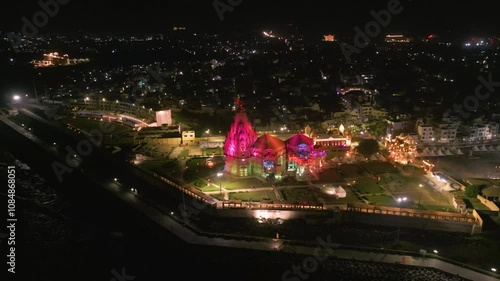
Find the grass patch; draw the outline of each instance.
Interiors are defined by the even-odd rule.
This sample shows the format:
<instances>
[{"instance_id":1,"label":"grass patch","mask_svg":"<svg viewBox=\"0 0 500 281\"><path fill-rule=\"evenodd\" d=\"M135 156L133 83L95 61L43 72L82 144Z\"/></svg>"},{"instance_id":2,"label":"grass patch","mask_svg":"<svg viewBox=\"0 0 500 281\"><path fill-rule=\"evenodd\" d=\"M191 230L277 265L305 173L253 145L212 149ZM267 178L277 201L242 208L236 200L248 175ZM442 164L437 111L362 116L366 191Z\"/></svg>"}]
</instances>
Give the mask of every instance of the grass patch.
<instances>
[{"instance_id":1,"label":"grass patch","mask_svg":"<svg viewBox=\"0 0 500 281\"><path fill-rule=\"evenodd\" d=\"M276 201L276 198L273 191L269 190L267 191L260 191L246 192L230 193L229 195L229 199L232 200L240 200L246 202L250 199L254 202L259 202L263 200L269 200Z\"/></svg>"},{"instance_id":2,"label":"grass patch","mask_svg":"<svg viewBox=\"0 0 500 281\"><path fill-rule=\"evenodd\" d=\"M359 164L361 166L372 174L391 173L397 173L400 171L390 163L389 162L377 161L371 161L369 162L363 162Z\"/></svg>"},{"instance_id":3,"label":"grass patch","mask_svg":"<svg viewBox=\"0 0 500 281\"><path fill-rule=\"evenodd\" d=\"M233 178L229 176L226 175L221 178L222 187L228 190L247 189L252 188L252 186L257 189L262 187L266 185L260 180L253 178ZM219 183L219 178L217 177L212 177L212 182L218 185ZM268 187L270 185L268 184L267 184Z\"/></svg>"},{"instance_id":4,"label":"grass patch","mask_svg":"<svg viewBox=\"0 0 500 281\"><path fill-rule=\"evenodd\" d=\"M472 208L479 211L490 211L490 209L485 205L481 203L479 199L475 198L465 198L463 199L466 204L467 209L468 208Z\"/></svg>"},{"instance_id":5,"label":"grass patch","mask_svg":"<svg viewBox=\"0 0 500 281\"><path fill-rule=\"evenodd\" d=\"M214 193L216 194L210 194L210 196L220 201L223 201L224 199L223 197L225 196L218 193Z\"/></svg>"},{"instance_id":6,"label":"grass patch","mask_svg":"<svg viewBox=\"0 0 500 281\"><path fill-rule=\"evenodd\" d=\"M220 191L220 188L216 186L210 185L203 187L195 187L199 190L203 192L209 192Z\"/></svg>"},{"instance_id":7,"label":"grass patch","mask_svg":"<svg viewBox=\"0 0 500 281\"><path fill-rule=\"evenodd\" d=\"M200 178L206 179L211 176L215 174L219 171L221 171L224 164L222 162L214 165L210 166L204 157L203 159L189 159L186 163L186 169L183 175L184 180L189 181L193 181ZM210 179L213 180L215 179Z\"/></svg>"},{"instance_id":8,"label":"grass patch","mask_svg":"<svg viewBox=\"0 0 500 281\"><path fill-rule=\"evenodd\" d=\"M340 175L344 177L345 178L351 178L363 176L367 176L366 175L365 171L358 165L356 164L344 164L340 166L339 171Z\"/></svg>"},{"instance_id":9,"label":"grass patch","mask_svg":"<svg viewBox=\"0 0 500 281\"><path fill-rule=\"evenodd\" d=\"M388 195L375 195L371 196L366 196L366 197L372 204L380 206L391 206L395 205L395 201L394 198Z\"/></svg>"},{"instance_id":10,"label":"grass patch","mask_svg":"<svg viewBox=\"0 0 500 281\"><path fill-rule=\"evenodd\" d=\"M319 174L319 178L318 182L330 183L335 182L339 182L343 181L343 178L340 172L335 168L331 169L326 169L320 172Z\"/></svg>"},{"instance_id":11,"label":"grass patch","mask_svg":"<svg viewBox=\"0 0 500 281\"><path fill-rule=\"evenodd\" d=\"M384 193L385 192L383 188L382 188L377 184L377 180L370 178L359 178L361 179L357 179L354 187L358 189L361 193L368 194Z\"/></svg>"},{"instance_id":12,"label":"grass patch","mask_svg":"<svg viewBox=\"0 0 500 281\"><path fill-rule=\"evenodd\" d=\"M316 195L311 189L307 188L287 188L289 189L285 189L281 190L281 194L284 200L289 203L296 204L318 204L319 202L316 196Z\"/></svg>"},{"instance_id":13,"label":"grass patch","mask_svg":"<svg viewBox=\"0 0 500 281\"><path fill-rule=\"evenodd\" d=\"M455 209L450 205L422 205L425 210L440 211L448 212L450 211L454 211Z\"/></svg>"}]
</instances>

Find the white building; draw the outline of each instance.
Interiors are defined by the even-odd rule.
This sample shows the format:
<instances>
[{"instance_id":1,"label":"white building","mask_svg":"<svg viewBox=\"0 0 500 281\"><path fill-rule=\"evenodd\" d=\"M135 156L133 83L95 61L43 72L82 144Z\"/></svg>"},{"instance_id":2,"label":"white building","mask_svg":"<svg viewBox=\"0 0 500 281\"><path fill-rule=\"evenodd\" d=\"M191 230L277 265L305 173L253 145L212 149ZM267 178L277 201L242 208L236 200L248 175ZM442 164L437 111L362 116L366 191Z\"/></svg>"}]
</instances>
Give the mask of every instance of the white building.
<instances>
[{"instance_id":1,"label":"white building","mask_svg":"<svg viewBox=\"0 0 500 281\"><path fill-rule=\"evenodd\" d=\"M445 143L454 142L456 139L458 128L455 124L439 124L435 129L435 138L438 142Z\"/></svg>"},{"instance_id":2,"label":"white building","mask_svg":"<svg viewBox=\"0 0 500 281\"><path fill-rule=\"evenodd\" d=\"M371 118L380 118L387 117L388 114L386 110L376 108L371 105L367 104L363 104L365 105L360 105L357 109L359 112L359 118L362 120L367 120Z\"/></svg>"},{"instance_id":3,"label":"white building","mask_svg":"<svg viewBox=\"0 0 500 281\"><path fill-rule=\"evenodd\" d=\"M419 134L420 141L425 142L431 142L435 140L434 134L434 130L432 126L428 125L425 125L421 124L423 125L418 125L417 130L418 136Z\"/></svg>"},{"instance_id":4,"label":"white building","mask_svg":"<svg viewBox=\"0 0 500 281\"><path fill-rule=\"evenodd\" d=\"M490 122L489 124L476 124L470 127L469 130L469 134L468 138L465 139L468 141L474 141L489 140L497 137L499 128L499 124L494 122Z\"/></svg>"},{"instance_id":5,"label":"white building","mask_svg":"<svg viewBox=\"0 0 500 281\"><path fill-rule=\"evenodd\" d=\"M193 144L195 141L195 131L182 131L182 143L185 145Z\"/></svg>"}]
</instances>

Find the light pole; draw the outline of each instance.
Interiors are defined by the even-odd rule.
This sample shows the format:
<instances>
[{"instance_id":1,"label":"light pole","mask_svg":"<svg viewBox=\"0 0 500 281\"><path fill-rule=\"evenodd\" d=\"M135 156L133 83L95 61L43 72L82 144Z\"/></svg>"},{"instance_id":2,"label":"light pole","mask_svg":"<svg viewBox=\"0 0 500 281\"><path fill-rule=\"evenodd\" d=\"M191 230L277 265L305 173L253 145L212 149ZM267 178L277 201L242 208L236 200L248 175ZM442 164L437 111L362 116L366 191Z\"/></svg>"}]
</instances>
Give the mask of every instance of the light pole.
<instances>
[{"instance_id":1,"label":"light pole","mask_svg":"<svg viewBox=\"0 0 500 281\"><path fill-rule=\"evenodd\" d=\"M220 195L222 198L222 181L221 177L223 174L224 173L221 172L217 173L217 176L219 179Z\"/></svg>"},{"instance_id":2,"label":"light pole","mask_svg":"<svg viewBox=\"0 0 500 281\"><path fill-rule=\"evenodd\" d=\"M21 95L16 94L12 96L12 104L18 105L16 107L14 106L11 107L16 110L16 112L21 108L23 100L22 99Z\"/></svg>"},{"instance_id":3,"label":"light pole","mask_svg":"<svg viewBox=\"0 0 500 281\"><path fill-rule=\"evenodd\" d=\"M419 199L418 203L420 206L421 201L421 197L423 184L419 184Z\"/></svg>"},{"instance_id":4,"label":"light pole","mask_svg":"<svg viewBox=\"0 0 500 281\"><path fill-rule=\"evenodd\" d=\"M402 197L398 198L397 197L397 201L399 206L399 213L397 231L397 236L396 241L399 242L400 230L400 223L402 211L401 203L406 201L407 199L406 197L400 198Z\"/></svg>"}]
</instances>

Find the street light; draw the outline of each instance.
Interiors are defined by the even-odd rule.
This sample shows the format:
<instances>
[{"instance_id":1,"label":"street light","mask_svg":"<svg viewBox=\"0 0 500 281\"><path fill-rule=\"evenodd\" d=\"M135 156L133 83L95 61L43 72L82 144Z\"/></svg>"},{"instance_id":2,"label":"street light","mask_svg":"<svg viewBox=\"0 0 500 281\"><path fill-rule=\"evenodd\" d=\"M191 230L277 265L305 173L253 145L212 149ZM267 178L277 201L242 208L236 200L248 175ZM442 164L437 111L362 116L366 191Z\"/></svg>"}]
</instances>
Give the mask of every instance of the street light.
<instances>
[{"instance_id":1,"label":"street light","mask_svg":"<svg viewBox=\"0 0 500 281\"><path fill-rule=\"evenodd\" d=\"M438 254L438 250L436 250L432 251L436 254Z\"/></svg>"},{"instance_id":2,"label":"street light","mask_svg":"<svg viewBox=\"0 0 500 281\"><path fill-rule=\"evenodd\" d=\"M397 236L396 241L400 242L399 241L400 231L400 223L402 211L402 207L401 207L400 203L405 202L407 199L407 197L400 197L396 199L398 200L397 201L399 206L399 214L398 221Z\"/></svg>"},{"instance_id":3,"label":"street light","mask_svg":"<svg viewBox=\"0 0 500 281\"><path fill-rule=\"evenodd\" d=\"M218 175L217 176L219 179L220 195L222 196L222 191L221 176L223 176L223 174L224 173L220 172L216 174Z\"/></svg>"},{"instance_id":4,"label":"street light","mask_svg":"<svg viewBox=\"0 0 500 281\"><path fill-rule=\"evenodd\" d=\"M495 268L491 268L491 271L496 272L498 270Z\"/></svg>"},{"instance_id":5,"label":"street light","mask_svg":"<svg viewBox=\"0 0 500 281\"><path fill-rule=\"evenodd\" d=\"M423 185L424 184L419 184L419 199L418 204L422 203L421 202L421 198L422 190L421 192Z\"/></svg>"},{"instance_id":6,"label":"street light","mask_svg":"<svg viewBox=\"0 0 500 281\"><path fill-rule=\"evenodd\" d=\"M20 101L21 100L21 96L17 95L14 95L13 98L14 101Z\"/></svg>"}]
</instances>

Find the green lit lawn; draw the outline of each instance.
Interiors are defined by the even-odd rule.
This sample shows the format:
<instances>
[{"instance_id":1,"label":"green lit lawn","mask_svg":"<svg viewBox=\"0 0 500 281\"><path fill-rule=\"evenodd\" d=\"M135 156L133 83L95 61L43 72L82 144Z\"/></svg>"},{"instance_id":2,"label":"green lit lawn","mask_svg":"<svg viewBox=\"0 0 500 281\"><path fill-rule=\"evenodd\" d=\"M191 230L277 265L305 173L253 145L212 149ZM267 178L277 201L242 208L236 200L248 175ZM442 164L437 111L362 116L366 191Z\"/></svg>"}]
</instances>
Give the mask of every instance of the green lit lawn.
<instances>
[{"instance_id":1,"label":"green lit lawn","mask_svg":"<svg viewBox=\"0 0 500 281\"><path fill-rule=\"evenodd\" d=\"M375 195L371 196L366 196L367 199L373 204L379 206L391 206L395 205L395 201L393 197L388 195Z\"/></svg>"},{"instance_id":2,"label":"green lit lawn","mask_svg":"<svg viewBox=\"0 0 500 281\"><path fill-rule=\"evenodd\" d=\"M397 173L400 171L390 163L389 162L375 161L371 161L369 162L363 162L359 164L361 166L372 174L391 173Z\"/></svg>"},{"instance_id":3,"label":"green lit lawn","mask_svg":"<svg viewBox=\"0 0 500 281\"><path fill-rule=\"evenodd\" d=\"M307 188L287 188L289 189L285 189L281 190L281 194L285 201L289 203L295 204L296 203L306 202L308 204L315 204L319 203L319 202L315 194L311 189Z\"/></svg>"},{"instance_id":4,"label":"green lit lawn","mask_svg":"<svg viewBox=\"0 0 500 281\"><path fill-rule=\"evenodd\" d=\"M205 187L195 187L198 189L203 192L209 192L220 191L220 188L217 186L209 185Z\"/></svg>"},{"instance_id":5,"label":"green lit lawn","mask_svg":"<svg viewBox=\"0 0 500 281\"><path fill-rule=\"evenodd\" d=\"M263 198L268 198L273 201L277 201L273 191L269 190L267 191L258 191L248 192L230 193L229 195L229 199L232 200L240 200L244 202L246 202L251 198L252 202L259 202L263 200L265 199Z\"/></svg>"},{"instance_id":6,"label":"green lit lawn","mask_svg":"<svg viewBox=\"0 0 500 281\"><path fill-rule=\"evenodd\" d=\"M210 194L210 196L220 201L223 201L224 197L223 199L224 196L219 194L220 193L216 193L214 194Z\"/></svg>"},{"instance_id":7,"label":"green lit lawn","mask_svg":"<svg viewBox=\"0 0 500 281\"><path fill-rule=\"evenodd\" d=\"M357 178L356 181L355 186L361 193L370 194L384 193L385 191L377 184L377 180L370 178Z\"/></svg>"},{"instance_id":8,"label":"green lit lawn","mask_svg":"<svg viewBox=\"0 0 500 281\"><path fill-rule=\"evenodd\" d=\"M331 168L333 169L326 169L320 172L319 175L318 183L332 183L344 181L342 175L338 172L336 168Z\"/></svg>"},{"instance_id":9,"label":"green lit lawn","mask_svg":"<svg viewBox=\"0 0 500 281\"><path fill-rule=\"evenodd\" d=\"M465 198L464 200L466 204L467 208L472 208L476 210L482 211L484 210L488 211L490 210L488 207L481 203L479 199L475 198Z\"/></svg>"},{"instance_id":10,"label":"green lit lawn","mask_svg":"<svg viewBox=\"0 0 500 281\"><path fill-rule=\"evenodd\" d=\"M366 176L366 174L365 172L359 165L355 164L344 164L340 166L340 174L345 178L353 178L357 177Z\"/></svg>"},{"instance_id":11,"label":"green lit lawn","mask_svg":"<svg viewBox=\"0 0 500 281\"><path fill-rule=\"evenodd\" d=\"M206 159L189 159L186 164L186 169L184 173L184 180L189 181L193 181L200 178L206 179L210 178L212 180L213 176L215 175L223 169L223 163L218 163L213 166L209 166Z\"/></svg>"},{"instance_id":12,"label":"green lit lawn","mask_svg":"<svg viewBox=\"0 0 500 281\"><path fill-rule=\"evenodd\" d=\"M423 205L423 206L425 210L440 211L453 211L455 210L453 206L449 205Z\"/></svg>"},{"instance_id":13,"label":"green lit lawn","mask_svg":"<svg viewBox=\"0 0 500 281\"><path fill-rule=\"evenodd\" d=\"M264 186L270 186L270 184L266 184L259 180L254 178L233 178L227 175L223 175L220 179L216 176L213 176L212 179L213 183L219 185L219 179L222 183L222 187L227 190L247 189L252 188L252 186L257 189Z\"/></svg>"}]
</instances>

